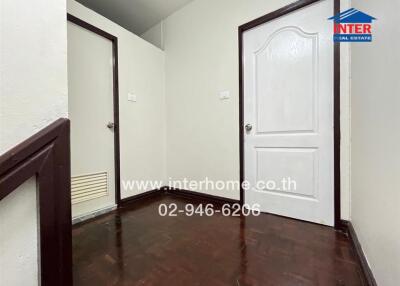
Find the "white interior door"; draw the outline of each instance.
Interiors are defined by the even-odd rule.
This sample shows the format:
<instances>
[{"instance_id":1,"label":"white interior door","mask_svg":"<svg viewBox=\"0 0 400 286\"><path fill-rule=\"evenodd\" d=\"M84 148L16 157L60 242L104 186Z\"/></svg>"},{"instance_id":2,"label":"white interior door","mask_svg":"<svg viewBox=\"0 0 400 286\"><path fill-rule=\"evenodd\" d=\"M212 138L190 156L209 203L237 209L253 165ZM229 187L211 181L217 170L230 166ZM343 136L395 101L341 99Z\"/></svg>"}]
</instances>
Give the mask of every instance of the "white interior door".
<instances>
[{"instance_id":1,"label":"white interior door","mask_svg":"<svg viewBox=\"0 0 400 286\"><path fill-rule=\"evenodd\" d=\"M108 122L113 122L113 48L111 41L73 23L68 22L68 59L69 95L68 99L69 107L69 116L71 123L71 155L72 189L72 211L73 217L85 215L115 205L114 131L107 127Z\"/></svg>"},{"instance_id":2,"label":"white interior door","mask_svg":"<svg viewBox=\"0 0 400 286\"><path fill-rule=\"evenodd\" d=\"M327 18L331 16L333 9L333 0L327 0L318 2L266 23L243 33L244 91L244 125L249 124L244 136L245 168L245 178L251 185L251 189L245 192L245 204L260 204L261 211L332 226L334 225L334 173L333 146L334 142L333 131L333 53L332 28Z\"/></svg>"}]
</instances>

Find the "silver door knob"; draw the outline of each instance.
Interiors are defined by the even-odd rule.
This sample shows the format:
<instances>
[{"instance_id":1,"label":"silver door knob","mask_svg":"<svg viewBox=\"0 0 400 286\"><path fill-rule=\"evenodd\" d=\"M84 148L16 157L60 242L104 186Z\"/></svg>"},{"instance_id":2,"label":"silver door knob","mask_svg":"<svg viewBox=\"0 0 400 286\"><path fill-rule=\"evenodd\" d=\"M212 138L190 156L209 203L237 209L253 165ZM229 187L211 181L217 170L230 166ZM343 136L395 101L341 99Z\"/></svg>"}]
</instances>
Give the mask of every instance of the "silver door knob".
<instances>
[{"instance_id":1,"label":"silver door knob","mask_svg":"<svg viewBox=\"0 0 400 286\"><path fill-rule=\"evenodd\" d=\"M115 127L115 123L111 122L110 121L107 125L107 128L112 129L116 128Z\"/></svg>"},{"instance_id":2,"label":"silver door knob","mask_svg":"<svg viewBox=\"0 0 400 286\"><path fill-rule=\"evenodd\" d=\"M245 127L246 132L247 131L251 131L253 127L252 126L251 124L246 124Z\"/></svg>"}]
</instances>

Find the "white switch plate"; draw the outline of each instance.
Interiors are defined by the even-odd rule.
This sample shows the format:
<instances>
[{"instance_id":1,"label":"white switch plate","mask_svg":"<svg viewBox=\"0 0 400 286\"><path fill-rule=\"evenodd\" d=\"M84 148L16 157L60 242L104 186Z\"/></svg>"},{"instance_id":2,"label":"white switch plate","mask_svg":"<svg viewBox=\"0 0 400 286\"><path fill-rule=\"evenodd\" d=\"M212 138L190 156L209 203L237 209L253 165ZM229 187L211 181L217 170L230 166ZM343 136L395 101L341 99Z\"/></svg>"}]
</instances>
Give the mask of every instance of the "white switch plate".
<instances>
[{"instance_id":1,"label":"white switch plate","mask_svg":"<svg viewBox=\"0 0 400 286\"><path fill-rule=\"evenodd\" d=\"M227 91L221 91L219 94L219 98L222 100L226 100L230 98L230 91L226 90Z\"/></svg>"},{"instance_id":2,"label":"white switch plate","mask_svg":"<svg viewBox=\"0 0 400 286\"><path fill-rule=\"evenodd\" d=\"M128 101L135 102L137 101L137 99L136 95L132 93L128 93Z\"/></svg>"}]
</instances>

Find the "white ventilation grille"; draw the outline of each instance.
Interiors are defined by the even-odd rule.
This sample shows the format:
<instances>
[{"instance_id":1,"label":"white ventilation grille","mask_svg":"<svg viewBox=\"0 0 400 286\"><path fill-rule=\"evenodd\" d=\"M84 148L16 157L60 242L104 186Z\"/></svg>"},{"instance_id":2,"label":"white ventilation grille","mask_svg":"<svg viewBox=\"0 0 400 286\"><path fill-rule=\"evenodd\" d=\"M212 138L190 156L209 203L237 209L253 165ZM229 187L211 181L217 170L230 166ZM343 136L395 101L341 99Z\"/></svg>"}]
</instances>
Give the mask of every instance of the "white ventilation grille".
<instances>
[{"instance_id":1,"label":"white ventilation grille","mask_svg":"<svg viewBox=\"0 0 400 286\"><path fill-rule=\"evenodd\" d=\"M94 199L109 195L108 194L108 181L107 172L100 172L102 173L97 173L85 175L76 176L71 178L71 186L72 200L72 204L75 204Z\"/></svg>"}]
</instances>

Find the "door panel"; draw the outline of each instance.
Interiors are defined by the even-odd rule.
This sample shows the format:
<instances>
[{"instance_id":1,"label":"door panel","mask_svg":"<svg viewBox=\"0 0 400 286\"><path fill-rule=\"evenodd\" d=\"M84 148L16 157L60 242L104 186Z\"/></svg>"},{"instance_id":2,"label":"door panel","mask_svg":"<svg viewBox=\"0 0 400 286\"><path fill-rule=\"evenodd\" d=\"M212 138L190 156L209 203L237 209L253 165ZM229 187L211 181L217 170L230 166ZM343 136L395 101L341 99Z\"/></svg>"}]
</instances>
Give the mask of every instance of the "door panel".
<instances>
[{"instance_id":1,"label":"door panel","mask_svg":"<svg viewBox=\"0 0 400 286\"><path fill-rule=\"evenodd\" d=\"M291 194L294 199L305 197L316 199L316 191L315 181L318 154L317 148L256 148L256 153L257 167L256 165L257 174L256 181L265 180L263 181L271 180L278 183L283 177L297 178L296 184L298 185L295 190L291 191L279 187L271 188L264 187L263 190L273 193L274 192ZM274 162L274 164L270 164L270 162ZM266 179L265 175L269 175Z\"/></svg>"},{"instance_id":2,"label":"door panel","mask_svg":"<svg viewBox=\"0 0 400 286\"><path fill-rule=\"evenodd\" d=\"M317 59L317 34L307 34L297 27L284 27L271 35L264 46L254 54L256 88L255 91L257 114L257 121L256 125L258 133L291 132L311 132L315 130L314 122L316 61Z\"/></svg>"},{"instance_id":3,"label":"door panel","mask_svg":"<svg viewBox=\"0 0 400 286\"><path fill-rule=\"evenodd\" d=\"M260 204L262 211L309 221L334 226L333 137L333 46L331 28L327 19L333 10L333 0L327 0L318 2L246 31L243 36L244 106L244 125L251 124L252 129L244 132L244 167L245 180L249 181L252 188L245 192L245 204ZM284 188L282 179L290 179L296 185ZM259 181L274 181L275 185L271 187L260 186Z\"/></svg>"},{"instance_id":4,"label":"door panel","mask_svg":"<svg viewBox=\"0 0 400 286\"><path fill-rule=\"evenodd\" d=\"M69 117L71 121L71 166L73 203L72 208L73 217L84 215L95 211L115 205L114 130L107 128L107 122L113 122L113 47L111 41L73 23L68 22L68 49L69 105Z\"/></svg>"}]
</instances>

